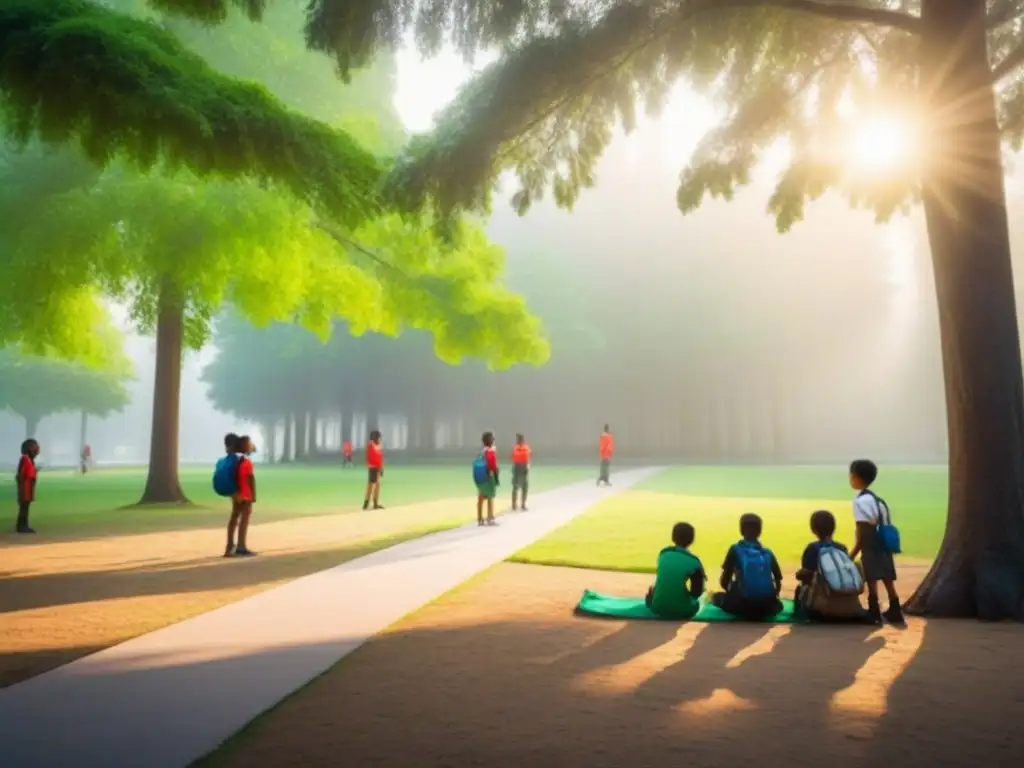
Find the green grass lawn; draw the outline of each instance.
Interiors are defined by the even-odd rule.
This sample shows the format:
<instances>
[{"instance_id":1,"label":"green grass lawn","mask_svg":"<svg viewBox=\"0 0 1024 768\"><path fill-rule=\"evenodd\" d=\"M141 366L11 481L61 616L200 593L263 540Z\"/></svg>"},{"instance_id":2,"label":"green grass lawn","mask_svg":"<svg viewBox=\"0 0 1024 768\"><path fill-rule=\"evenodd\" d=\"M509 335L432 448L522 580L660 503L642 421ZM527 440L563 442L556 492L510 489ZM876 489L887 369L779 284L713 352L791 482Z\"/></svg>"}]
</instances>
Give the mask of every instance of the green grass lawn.
<instances>
[{"instance_id":1,"label":"green grass lawn","mask_svg":"<svg viewBox=\"0 0 1024 768\"><path fill-rule=\"evenodd\" d=\"M852 496L845 467L689 467L666 470L627 492L610 498L582 516L514 556L513 561L541 564L653 573L657 551L668 544L671 526L681 520L695 525L697 536L693 549L710 571L717 569L729 545L739 539L738 518L743 512L757 512L765 521L764 544L772 549L784 567L793 568L811 537L808 527L809 514L817 509L828 509L836 515L839 527L836 540L853 545ZM883 467L875 490L890 504L895 524L900 528L905 556L930 559L936 553L944 531L948 476L944 467Z\"/></svg>"},{"instance_id":2,"label":"green grass lawn","mask_svg":"<svg viewBox=\"0 0 1024 768\"><path fill-rule=\"evenodd\" d=\"M49 534L60 536L85 536L222 526L228 502L212 492L212 468L183 468L180 475L183 487L194 506L132 507L141 495L145 480L144 469L100 469L84 477L68 471L41 471L31 517L33 525ZM366 470L330 467L257 466L258 514L259 522L353 511L360 509L366 481ZM381 501L386 506L397 506L446 498L467 497L474 493L469 463L464 466L412 467L396 466L388 469L382 482ZM531 493L593 477L592 468L554 467L536 467L531 476ZM10 527L16 514L13 477L0 477L0 497L9 499ZM472 518L473 511L466 507L465 520Z\"/></svg>"}]
</instances>

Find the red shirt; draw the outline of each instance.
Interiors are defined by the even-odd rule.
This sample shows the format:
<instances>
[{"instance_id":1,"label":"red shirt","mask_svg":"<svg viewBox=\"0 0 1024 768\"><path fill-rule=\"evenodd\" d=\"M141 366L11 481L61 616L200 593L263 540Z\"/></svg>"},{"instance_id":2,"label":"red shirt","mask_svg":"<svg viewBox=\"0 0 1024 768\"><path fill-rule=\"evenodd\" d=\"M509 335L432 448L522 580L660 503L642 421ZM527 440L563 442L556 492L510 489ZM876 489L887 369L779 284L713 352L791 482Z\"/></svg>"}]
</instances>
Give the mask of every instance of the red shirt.
<instances>
[{"instance_id":1,"label":"red shirt","mask_svg":"<svg viewBox=\"0 0 1024 768\"><path fill-rule=\"evenodd\" d=\"M512 464L525 465L530 463L531 451L527 443L513 445L512 454Z\"/></svg>"},{"instance_id":2,"label":"red shirt","mask_svg":"<svg viewBox=\"0 0 1024 768\"><path fill-rule=\"evenodd\" d=\"M254 502L254 467L252 461L247 457L242 456L239 462L238 471L238 496L240 501Z\"/></svg>"},{"instance_id":3,"label":"red shirt","mask_svg":"<svg viewBox=\"0 0 1024 768\"><path fill-rule=\"evenodd\" d=\"M603 460L611 460L614 450L614 439L610 433L602 433L600 437L599 448L600 458Z\"/></svg>"},{"instance_id":4,"label":"red shirt","mask_svg":"<svg viewBox=\"0 0 1024 768\"><path fill-rule=\"evenodd\" d=\"M489 472L497 473L498 469L497 453L495 447L492 446L488 447L484 447L483 452Z\"/></svg>"},{"instance_id":5,"label":"red shirt","mask_svg":"<svg viewBox=\"0 0 1024 768\"><path fill-rule=\"evenodd\" d=\"M353 450L351 442L347 441L343 443L343 455L347 457L351 457Z\"/></svg>"},{"instance_id":6,"label":"red shirt","mask_svg":"<svg viewBox=\"0 0 1024 768\"><path fill-rule=\"evenodd\" d=\"M35 465L33 459L25 455L21 455L17 471L18 488L20 499L26 502L34 501L34 492L37 475L37 470Z\"/></svg>"},{"instance_id":7,"label":"red shirt","mask_svg":"<svg viewBox=\"0 0 1024 768\"><path fill-rule=\"evenodd\" d=\"M367 459L367 466L371 469L383 469L383 451L381 446L371 441L367 445L366 453Z\"/></svg>"}]
</instances>

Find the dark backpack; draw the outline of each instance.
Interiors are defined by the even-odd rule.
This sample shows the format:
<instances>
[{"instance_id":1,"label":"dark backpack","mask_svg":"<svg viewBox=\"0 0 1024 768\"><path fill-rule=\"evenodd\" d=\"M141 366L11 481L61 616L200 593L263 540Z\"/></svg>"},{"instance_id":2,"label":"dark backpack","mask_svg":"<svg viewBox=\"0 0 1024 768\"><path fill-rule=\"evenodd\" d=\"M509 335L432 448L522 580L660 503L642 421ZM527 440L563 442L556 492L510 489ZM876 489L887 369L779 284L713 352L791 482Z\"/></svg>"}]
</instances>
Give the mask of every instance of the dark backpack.
<instances>
[{"instance_id":1,"label":"dark backpack","mask_svg":"<svg viewBox=\"0 0 1024 768\"><path fill-rule=\"evenodd\" d=\"M773 556L771 551L758 545L743 541L733 546L737 560L736 577L739 594L742 598L749 600L764 600L775 596L776 592L772 568Z\"/></svg>"},{"instance_id":2,"label":"dark backpack","mask_svg":"<svg viewBox=\"0 0 1024 768\"><path fill-rule=\"evenodd\" d=\"M239 492L239 469L241 458L237 453L223 455L217 462L213 475L213 489L220 496L227 498Z\"/></svg>"}]
</instances>

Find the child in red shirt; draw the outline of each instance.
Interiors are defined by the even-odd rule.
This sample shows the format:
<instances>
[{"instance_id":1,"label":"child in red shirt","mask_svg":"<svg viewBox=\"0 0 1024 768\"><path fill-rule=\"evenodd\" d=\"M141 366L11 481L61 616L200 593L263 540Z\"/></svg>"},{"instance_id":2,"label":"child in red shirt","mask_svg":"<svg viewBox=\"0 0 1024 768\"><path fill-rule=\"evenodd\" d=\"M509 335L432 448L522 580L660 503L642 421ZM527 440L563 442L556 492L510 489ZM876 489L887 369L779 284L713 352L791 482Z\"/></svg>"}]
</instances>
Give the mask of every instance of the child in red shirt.
<instances>
[{"instance_id":1,"label":"child in red shirt","mask_svg":"<svg viewBox=\"0 0 1024 768\"><path fill-rule=\"evenodd\" d=\"M385 509L379 502L380 488L380 480L383 475L383 452L381 444L382 436L380 430L373 430L370 434L366 452L368 472L368 480L362 510L368 510L372 501L374 510Z\"/></svg>"},{"instance_id":2,"label":"child in red shirt","mask_svg":"<svg viewBox=\"0 0 1024 768\"><path fill-rule=\"evenodd\" d=\"M229 521L225 557L237 556L244 557L253 556L257 553L247 547L247 535L254 502L256 498L256 485L253 463L249 457L255 449L249 436L236 436L230 433L225 439L225 448L227 452L241 454L238 465L238 491L232 498L232 513ZM238 543L236 548L234 539L237 526Z\"/></svg>"},{"instance_id":3,"label":"child in red shirt","mask_svg":"<svg viewBox=\"0 0 1024 768\"><path fill-rule=\"evenodd\" d=\"M353 450L352 443L346 440L343 444L342 448L343 458L343 467L349 466L353 466Z\"/></svg>"},{"instance_id":4,"label":"child in red shirt","mask_svg":"<svg viewBox=\"0 0 1024 768\"><path fill-rule=\"evenodd\" d=\"M16 476L18 511L16 526L16 532L20 534L32 534L36 532L29 526L29 519L30 505L35 499L35 491L37 479L37 469L35 465L35 460L39 453L40 449L38 442L32 438L23 442Z\"/></svg>"}]
</instances>

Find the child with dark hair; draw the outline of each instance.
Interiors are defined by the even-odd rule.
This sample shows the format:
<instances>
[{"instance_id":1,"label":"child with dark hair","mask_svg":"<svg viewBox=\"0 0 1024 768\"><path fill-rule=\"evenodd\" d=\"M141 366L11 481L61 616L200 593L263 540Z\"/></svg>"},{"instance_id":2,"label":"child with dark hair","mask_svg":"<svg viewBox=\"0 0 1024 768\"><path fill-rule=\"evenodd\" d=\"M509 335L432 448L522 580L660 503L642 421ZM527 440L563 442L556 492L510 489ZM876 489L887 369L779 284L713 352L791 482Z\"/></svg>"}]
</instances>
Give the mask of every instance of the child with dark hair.
<instances>
[{"instance_id":1,"label":"child with dark hair","mask_svg":"<svg viewBox=\"0 0 1024 768\"><path fill-rule=\"evenodd\" d=\"M662 617L676 619L690 619L699 611L699 597L704 593L706 577L701 561L689 551L695 539L695 530L689 523L679 522L674 525L671 534L673 545L662 549L657 558L655 582L646 595L646 604L652 611Z\"/></svg>"},{"instance_id":2,"label":"child with dark hair","mask_svg":"<svg viewBox=\"0 0 1024 768\"><path fill-rule=\"evenodd\" d=\"M712 603L726 612L747 620L761 620L770 618L781 611L782 605L778 598L782 585L782 572L774 554L759 542L763 526L761 518L757 515L748 513L741 516L740 523L741 540L729 548L722 566L721 586L724 591L712 595Z\"/></svg>"},{"instance_id":3,"label":"child with dark hair","mask_svg":"<svg viewBox=\"0 0 1024 768\"><path fill-rule=\"evenodd\" d=\"M234 551L234 556L245 557L252 556L257 553L247 547L247 535L254 504L256 500L256 485L253 462L249 457L255 452L255 448L249 436L243 435L238 438L237 445L237 451L241 456L238 466L238 487L237 502L238 544ZM231 543L229 530L229 548Z\"/></svg>"},{"instance_id":4,"label":"child with dark hair","mask_svg":"<svg viewBox=\"0 0 1024 768\"><path fill-rule=\"evenodd\" d=\"M38 442L33 439L27 439L21 445L21 451L16 476L18 511L16 525L16 532L20 534L34 534L35 530L29 526L30 505L34 502L37 479L37 469L34 461L39 456L40 448Z\"/></svg>"},{"instance_id":5,"label":"child with dark hair","mask_svg":"<svg viewBox=\"0 0 1024 768\"><path fill-rule=\"evenodd\" d=\"M801 566L795 575L798 583L793 602L811 619L818 621L836 621L863 620L864 614L859 601L859 595L863 587L863 581L852 560L845 545L834 541L836 522L834 515L825 509L813 512L810 518L810 529L817 539L806 546L801 558ZM839 569L840 576L850 588L840 591L833 590L822 578L820 571L822 552L830 553L825 563Z\"/></svg>"},{"instance_id":6,"label":"child with dark hair","mask_svg":"<svg viewBox=\"0 0 1024 768\"><path fill-rule=\"evenodd\" d=\"M378 510L385 508L379 503L380 487L380 481L383 476L383 462L382 435L379 430L373 429L370 433L366 451L368 472L368 480L362 510L368 510L372 501L373 509Z\"/></svg>"},{"instance_id":7,"label":"child with dark hair","mask_svg":"<svg viewBox=\"0 0 1024 768\"><path fill-rule=\"evenodd\" d=\"M485 525L483 513L485 501L487 510L486 525L497 525L494 515L494 500L499 482L499 472L494 434L489 431L482 434L482 456L485 462L487 471L486 479L477 483L477 515L478 525Z\"/></svg>"},{"instance_id":8,"label":"child with dark hair","mask_svg":"<svg viewBox=\"0 0 1024 768\"><path fill-rule=\"evenodd\" d=\"M878 469L874 461L859 459L852 462L849 469L849 480L851 488L858 492L853 503L853 511L856 528L856 541L850 556L855 559L860 555L868 593L868 610L871 620L881 625L883 617L893 624L903 624L904 620L899 598L895 588L896 572L893 555L887 550L878 534L878 526L890 519L888 505L870 489L878 475ZM878 582L882 582L888 595L889 607L883 614L880 609Z\"/></svg>"},{"instance_id":9,"label":"child with dark hair","mask_svg":"<svg viewBox=\"0 0 1024 768\"><path fill-rule=\"evenodd\" d=\"M231 495L231 511L227 528L227 541L223 557L232 557L235 553L235 536L240 516L239 495L237 491ZM236 473L236 485L238 480L237 473L237 462L240 445L240 437L232 432L225 435L224 440L225 455L236 461L234 472Z\"/></svg>"}]
</instances>

